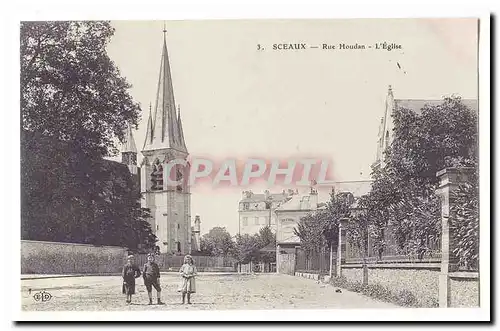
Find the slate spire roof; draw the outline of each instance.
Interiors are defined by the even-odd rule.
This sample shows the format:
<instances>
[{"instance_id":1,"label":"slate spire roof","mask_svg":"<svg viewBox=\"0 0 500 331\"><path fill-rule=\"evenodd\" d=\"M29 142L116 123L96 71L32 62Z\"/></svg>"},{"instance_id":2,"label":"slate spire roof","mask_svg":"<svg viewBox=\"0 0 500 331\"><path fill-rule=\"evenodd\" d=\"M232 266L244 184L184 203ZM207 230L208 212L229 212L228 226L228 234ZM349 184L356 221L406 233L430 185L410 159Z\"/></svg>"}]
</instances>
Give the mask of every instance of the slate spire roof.
<instances>
[{"instance_id":1,"label":"slate spire roof","mask_svg":"<svg viewBox=\"0 0 500 331\"><path fill-rule=\"evenodd\" d=\"M180 115L177 114L170 66L166 38L166 29L163 29L164 35L163 45L157 89L156 98L153 109L149 114L147 130L143 150L154 150L159 149L172 148L180 151L187 152L187 149L184 140Z\"/></svg>"}]
</instances>

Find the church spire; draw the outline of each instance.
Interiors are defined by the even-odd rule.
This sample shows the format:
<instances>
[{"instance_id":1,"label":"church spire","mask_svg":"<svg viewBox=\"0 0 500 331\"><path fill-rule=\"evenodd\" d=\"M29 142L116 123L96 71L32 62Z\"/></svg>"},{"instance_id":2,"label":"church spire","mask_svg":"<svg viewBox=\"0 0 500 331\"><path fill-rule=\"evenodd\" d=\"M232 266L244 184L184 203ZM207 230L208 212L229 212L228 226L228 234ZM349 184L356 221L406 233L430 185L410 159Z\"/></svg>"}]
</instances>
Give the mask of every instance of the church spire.
<instances>
[{"instance_id":1,"label":"church spire","mask_svg":"<svg viewBox=\"0 0 500 331\"><path fill-rule=\"evenodd\" d=\"M176 114L174 94L169 59L166 40L166 29L164 24L163 32L164 36L162 53L160 66L160 70L155 103L151 119L152 119L151 131L149 135L147 133L144 150L151 150L171 148L186 152L185 147L182 143L182 139L180 136L178 121ZM148 129L149 131L149 122Z\"/></svg>"},{"instance_id":2,"label":"church spire","mask_svg":"<svg viewBox=\"0 0 500 331\"><path fill-rule=\"evenodd\" d=\"M183 129L182 125L181 114L180 105L178 105L178 115L177 119L179 136L180 140L181 147L185 150L187 150L187 149L184 138Z\"/></svg>"},{"instance_id":3,"label":"church spire","mask_svg":"<svg viewBox=\"0 0 500 331\"><path fill-rule=\"evenodd\" d=\"M125 138L123 143L122 146L121 152L124 153L137 153L135 142L133 135L132 130L130 123L127 123L127 126L125 132Z\"/></svg>"},{"instance_id":4,"label":"church spire","mask_svg":"<svg viewBox=\"0 0 500 331\"><path fill-rule=\"evenodd\" d=\"M126 127L124 140L122 146L121 153L122 159L122 163L126 165L129 169L132 174L137 174L137 151L130 123L127 123L127 127Z\"/></svg>"}]
</instances>

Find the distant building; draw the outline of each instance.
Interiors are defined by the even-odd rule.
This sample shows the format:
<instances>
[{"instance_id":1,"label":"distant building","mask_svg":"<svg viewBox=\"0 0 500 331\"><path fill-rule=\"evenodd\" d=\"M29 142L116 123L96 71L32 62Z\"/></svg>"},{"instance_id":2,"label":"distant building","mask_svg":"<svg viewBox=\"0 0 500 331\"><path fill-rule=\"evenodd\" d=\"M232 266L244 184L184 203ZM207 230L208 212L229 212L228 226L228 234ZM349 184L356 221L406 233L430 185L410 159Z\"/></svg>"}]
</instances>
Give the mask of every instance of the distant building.
<instances>
[{"instance_id":1,"label":"distant building","mask_svg":"<svg viewBox=\"0 0 500 331\"><path fill-rule=\"evenodd\" d=\"M276 231L276 216L274 212L278 207L296 193L292 190L287 191L283 190L282 193L272 194L267 190L262 194L256 194L251 191L244 191L242 198L239 203L239 234L248 234L252 235L259 232L262 227L270 226L273 231Z\"/></svg>"},{"instance_id":2,"label":"distant building","mask_svg":"<svg viewBox=\"0 0 500 331\"><path fill-rule=\"evenodd\" d=\"M375 167L384 167L385 165L384 153L387 148L393 141L393 135L394 123L392 117L393 111L399 107L402 107L413 111L420 114L425 105L435 106L443 103L443 100L421 99L395 99L393 93L392 87L389 86L385 104L384 114L380 121L377 145L377 150L376 159L373 165ZM478 99L462 99L462 103L468 107L473 111L478 112Z\"/></svg>"},{"instance_id":3,"label":"distant building","mask_svg":"<svg viewBox=\"0 0 500 331\"><path fill-rule=\"evenodd\" d=\"M301 218L312 212L325 207L325 203L319 204L318 201L318 194L316 189L312 188L311 189L310 193L305 195L300 195L296 194L276 209L277 227L276 237L277 245L282 249L288 248L293 249L300 244L300 240L298 236L295 235L294 230Z\"/></svg>"},{"instance_id":4,"label":"distant building","mask_svg":"<svg viewBox=\"0 0 500 331\"><path fill-rule=\"evenodd\" d=\"M295 247L300 245L300 239L295 234L294 230L297 226L301 218L309 214L326 208L326 202L318 202L318 191L312 186L309 193L304 195L300 195L296 194L275 210L277 221L277 243L281 249L286 251ZM334 183L332 188L335 193L350 193L354 199L366 194L370 191L372 181L368 180L360 180L358 181L344 181Z\"/></svg>"}]
</instances>

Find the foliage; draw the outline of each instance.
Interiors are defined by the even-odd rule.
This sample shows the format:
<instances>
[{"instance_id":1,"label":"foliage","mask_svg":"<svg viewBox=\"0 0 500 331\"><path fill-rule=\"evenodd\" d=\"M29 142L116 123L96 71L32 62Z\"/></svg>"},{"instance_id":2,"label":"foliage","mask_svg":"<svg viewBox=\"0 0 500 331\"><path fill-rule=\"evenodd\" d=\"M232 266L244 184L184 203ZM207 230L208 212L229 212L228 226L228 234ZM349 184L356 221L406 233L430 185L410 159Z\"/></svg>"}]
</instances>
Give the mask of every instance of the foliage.
<instances>
[{"instance_id":1,"label":"foliage","mask_svg":"<svg viewBox=\"0 0 500 331\"><path fill-rule=\"evenodd\" d=\"M368 238L371 220L368 214L367 210L367 204L371 201L364 196L358 199L358 203L357 210L352 212L351 218L349 220L346 224L346 229L348 234L349 242L352 248L358 251L363 258L366 258L368 255Z\"/></svg>"},{"instance_id":2,"label":"foliage","mask_svg":"<svg viewBox=\"0 0 500 331\"><path fill-rule=\"evenodd\" d=\"M249 261L258 262L263 262L267 263L276 261L276 252L261 252L259 250L269 245L276 245L276 235L269 226L266 226L261 228L257 234L251 235L247 234L241 235L236 235L234 247L235 247L234 254L239 263L244 264L251 262Z\"/></svg>"},{"instance_id":3,"label":"foliage","mask_svg":"<svg viewBox=\"0 0 500 331\"><path fill-rule=\"evenodd\" d=\"M234 243L230 234L225 227L213 227L208 233L203 235L200 239L200 251L209 253L212 256L230 256L234 254Z\"/></svg>"},{"instance_id":4,"label":"foliage","mask_svg":"<svg viewBox=\"0 0 500 331\"><path fill-rule=\"evenodd\" d=\"M246 234L241 235L237 234L235 238L235 247L234 256L238 262L242 264L246 264L250 262L255 260L258 255L259 243L258 239L256 235L252 235Z\"/></svg>"},{"instance_id":5,"label":"foliage","mask_svg":"<svg viewBox=\"0 0 500 331\"><path fill-rule=\"evenodd\" d=\"M318 212L308 214L300 219L294 232L300 239L300 243L302 248L307 252L319 252L323 250L327 244L323 232L324 225L322 221L324 214L322 211L316 211Z\"/></svg>"},{"instance_id":6,"label":"foliage","mask_svg":"<svg viewBox=\"0 0 500 331\"><path fill-rule=\"evenodd\" d=\"M372 224L370 235L374 240L375 247L380 252L385 248L384 233L390 226L393 230L402 253L422 255L432 249L431 244L440 234L440 212L439 198L434 194L438 183L437 172L447 166L465 166L474 164L477 159L477 114L465 106L459 97L444 98L443 104L425 106L419 114L406 108L396 108L392 115L394 122L393 142L386 152L386 165L383 169L377 168L373 170L374 181L371 192L367 195L367 212Z\"/></svg>"},{"instance_id":7,"label":"foliage","mask_svg":"<svg viewBox=\"0 0 500 331\"><path fill-rule=\"evenodd\" d=\"M109 22L90 21L84 22L62 22L21 22L21 42L20 51L21 73L21 161L22 239L28 239L125 246L134 250L140 245L151 248L156 240L148 223L149 211L140 207L139 189L126 166L102 159L104 155L114 154L113 140L115 136L122 138L126 123L137 124L139 108L128 93L129 85L106 54L106 45L114 32Z\"/></svg>"},{"instance_id":8,"label":"foliage","mask_svg":"<svg viewBox=\"0 0 500 331\"><path fill-rule=\"evenodd\" d=\"M103 159L98 156L88 156L79 152L73 143L65 143L43 136L23 131L21 155L22 160L21 171L22 230L21 234L23 239L123 246L134 249L141 243L147 247L153 247L156 240L147 221L150 212L140 207L139 190L125 165Z\"/></svg>"},{"instance_id":9,"label":"foliage","mask_svg":"<svg viewBox=\"0 0 500 331\"><path fill-rule=\"evenodd\" d=\"M271 230L270 226L266 226L261 228L256 236L256 241L258 245L258 249L261 249L269 245L274 246L276 245L276 234ZM266 263L276 262L276 251L270 252L265 252L259 251L256 258L259 261Z\"/></svg>"},{"instance_id":10,"label":"foliage","mask_svg":"<svg viewBox=\"0 0 500 331\"><path fill-rule=\"evenodd\" d=\"M450 215L450 228L454 234L452 246L455 247L454 252L459 257L459 263L463 268L477 270L479 261L479 190L477 176L475 172L467 182L460 185L457 190L453 192L451 198L453 202Z\"/></svg>"},{"instance_id":11,"label":"foliage","mask_svg":"<svg viewBox=\"0 0 500 331\"><path fill-rule=\"evenodd\" d=\"M65 141L78 141L80 149L84 151L99 151L103 156L115 152L113 137L123 138L126 123L137 124L140 109L138 104L134 102L128 92L130 85L120 74L118 69L106 53L106 46L115 31L109 22L97 21L58 21L56 22L21 22L20 58L21 66L21 116L23 129L32 132L36 132Z\"/></svg>"},{"instance_id":12,"label":"foliage","mask_svg":"<svg viewBox=\"0 0 500 331\"><path fill-rule=\"evenodd\" d=\"M339 224L341 219L348 218L350 214L349 208L352 202L352 196L343 192L335 194L333 191L327 204L326 209L315 211L301 218L297 226L294 231L296 235L300 238L302 248L309 252L320 252L326 247L332 245L337 248Z\"/></svg>"}]
</instances>

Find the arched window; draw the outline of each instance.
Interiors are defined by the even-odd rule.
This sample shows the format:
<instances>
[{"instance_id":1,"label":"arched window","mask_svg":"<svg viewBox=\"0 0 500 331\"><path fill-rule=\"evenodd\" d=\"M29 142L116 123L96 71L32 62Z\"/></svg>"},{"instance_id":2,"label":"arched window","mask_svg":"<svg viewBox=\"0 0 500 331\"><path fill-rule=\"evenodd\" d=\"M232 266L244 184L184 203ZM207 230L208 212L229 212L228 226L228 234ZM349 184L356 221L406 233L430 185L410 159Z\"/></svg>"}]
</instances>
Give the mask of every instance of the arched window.
<instances>
[{"instance_id":1,"label":"arched window","mask_svg":"<svg viewBox=\"0 0 500 331\"><path fill-rule=\"evenodd\" d=\"M385 140L385 147L386 149L389 145L389 131L386 131Z\"/></svg>"},{"instance_id":2,"label":"arched window","mask_svg":"<svg viewBox=\"0 0 500 331\"><path fill-rule=\"evenodd\" d=\"M153 190L163 190L163 168L159 160L157 159L156 159L152 166L153 170L151 174L152 191Z\"/></svg>"}]
</instances>

